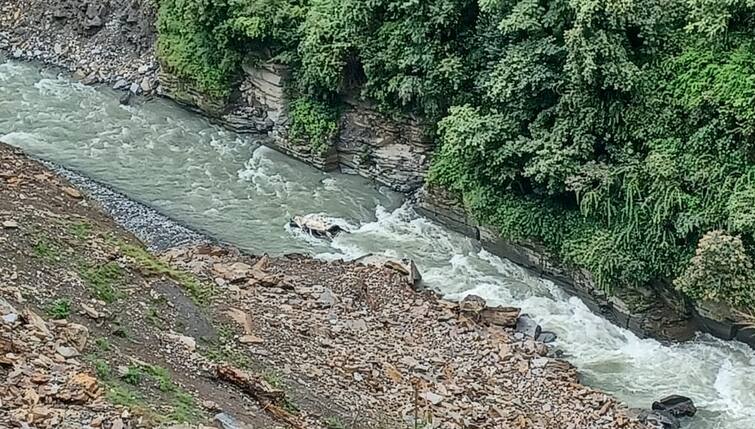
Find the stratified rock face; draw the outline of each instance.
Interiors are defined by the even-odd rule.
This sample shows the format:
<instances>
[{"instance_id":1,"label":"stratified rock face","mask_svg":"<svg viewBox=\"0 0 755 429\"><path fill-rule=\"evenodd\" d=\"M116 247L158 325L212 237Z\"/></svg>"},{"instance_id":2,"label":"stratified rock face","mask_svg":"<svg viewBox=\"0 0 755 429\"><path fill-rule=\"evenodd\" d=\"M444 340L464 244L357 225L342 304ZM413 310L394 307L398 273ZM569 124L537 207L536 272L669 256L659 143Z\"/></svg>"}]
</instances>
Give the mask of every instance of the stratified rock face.
<instances>
[{"instance_id":1,"label":"stratified rock face","mask_svg":"<svg viewBox=\"0 0 755 429\"><path fill-rule=\"evenodd\" d=\"M396 190L407 192L420 188L430 164L431 156L435 146L433 141L427 134L426 130L418 120L412 118L392 119L381 114L365 103L350 102L348 110L343 114L340 124L340 134L336 142L339 163L363 176L371 178Z\"/></svg>"},{"instance_id":2,"label":"stratified rock face","mask_svg":"<svg viewBox=\"0 0 755 429\"><path fill-rule=\"evenodd\" d=\"M162 94L170 98L179 103L192 108L197 108L204 113L212 117L219 117L227 109L228 97L214 97L207 94L190 81L184 80L169 72L162 66L159 73L159 78Z\"/></svg>"},{"instance_id":3,"label":"stratified rock face","mask_svg":"<svg viewBox=\"0 0 755 429\"><path fill-rule=\"evenodd\" d=\"M180 90L173 92L174 83L171 78L161 77L167 94L174 98L185 96L184 103L197 105L204 111L208 105L227 127L237 132L260 133L270 135L269 144L287 154L324 170L332 170L341 167L345 170L374 180L395 190L406 192L416 190L422 185L435 146L421 122L413 118L392 119L381 114L368 104L347 99L347 108L340 118L338 136L329 149L323 153L313 152L308 144L293 141L288 138L289 119L285 88L289 73L287 67L273 63L248 60L243 65L245 76L239 87L239 96L229 108L222 109L195 91Z\"/></svg>"}]
</instances>

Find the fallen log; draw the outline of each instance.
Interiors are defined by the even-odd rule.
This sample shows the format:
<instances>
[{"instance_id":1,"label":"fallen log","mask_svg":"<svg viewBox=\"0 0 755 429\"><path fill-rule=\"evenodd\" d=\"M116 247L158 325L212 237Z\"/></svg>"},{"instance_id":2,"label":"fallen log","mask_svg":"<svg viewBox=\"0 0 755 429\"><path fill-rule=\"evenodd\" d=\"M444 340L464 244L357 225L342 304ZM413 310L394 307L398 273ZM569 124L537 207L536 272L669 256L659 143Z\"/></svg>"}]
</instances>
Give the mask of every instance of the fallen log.
<instances>
[{"instance_id":1,"label":"fallen log","mask_svg":"<svg viewBox=\"0 0 755 429\"><path fill-rule=\"evenodd\" d=\"M221 365L216 368L216 376L221 380L236 386L254 399L269 413L275 418L286 423L292 427L298 429L303 429L304 425L297 416L286 410L284 407L287 402L286 396L284 391L276 388L259 376L239 369L229 365Z\"/></svg>"}]
</instances>

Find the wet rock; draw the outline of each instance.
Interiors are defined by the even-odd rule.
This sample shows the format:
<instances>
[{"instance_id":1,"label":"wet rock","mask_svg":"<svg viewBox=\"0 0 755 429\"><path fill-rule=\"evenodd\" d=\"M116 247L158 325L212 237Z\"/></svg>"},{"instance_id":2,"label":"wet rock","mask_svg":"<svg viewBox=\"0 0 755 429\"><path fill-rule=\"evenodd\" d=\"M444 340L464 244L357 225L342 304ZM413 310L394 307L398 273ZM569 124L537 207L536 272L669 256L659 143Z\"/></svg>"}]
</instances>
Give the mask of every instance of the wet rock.
<instances>
[{"instance_id":1,"label":"wet rock","mask_svg":"<svg viewBox=\"0 0 755 429\"><path fill-rule=\"evenodd\" d=\"M653 403L652 410L665 411L676 417L691 417L696 414L697 410L693 402L690 398L679 395L671 395Z\"/></svg>"},{"instance_id":2,"label":"wet rock","mask_svg":"<svg viewBox=\"0 0 755 429\"><path fill-rule=\"evenodd\" d=\"M310 215L300 216L295 216L291 219L290 224L291 227L298 228L307 233L315 237L320 238L332 239L337 235L343 232L348 232L340 226L333 223L321 215L311 214Z\"/></svg>"},{"instance_id":3,"label":"wet rock","mask_svg":"<svg viewBox=\"0 0 755 429\"><path fill-rule=\"evenodd\" d=\"M538 338L541 333L541 328L529 315L525 314L518 319L515 330L517 333L521 333L532 338Z\"/></svg>"},{"instance_id":4,"label":"wet rock","mask_svg":"<svg viewBox=\"0 0 755 429\"><path fill-rule=\"evenodd\" d=\"M459 309L463 314L471 316L477 318L481 312L485 309L487 305L486 301L482 298L476 295L468 295L463 298L459 305Z\"/></svg>"},{"instance_id":5,"label":"wet rock","mask_svg":"<svg viewBox=\"0 0 755 429\"><path fill-rule=\"evenodd\" d=\"M132 83L130 86L129 91L134 94L139 94L141 90L140 85L136 83Z\"/></svg>"},{"instance_id":6,"label":"wet rock","mask_svg":"<svg viewBox=\"0 0 755 429\"><path fill-rule=\"evenodd\" d=\"M657 429L680 429L680 423L677 418L665 411L653 410L655 411L646 411L640 414L639 420L648 424Z\"/></svg>"},{"instance_id":7,"label":"wet rock","mask_svg":"<svg viewBox=\"0 0 755 429\"><path fill-rule=\"evenodd\" d=\"M133 93L129 91L130 92L125 92L119 99L119 103L122 105L129 105L130 103L131 98L133 94Z\"/></svg>"},{"instance_id":8,"label":"wet rock","mask_svg":"<svg viewBox=\"0 0 755 429\"><path fill-rule=\"evenodd\" d=\"M536 339L541 342L546 344L554 342L557 340L557 335L554 333L550 331L541 331L537 338Z\"/></svg>"},{"instance_id":9,"label":"wet rock","mask_svg":"<svg viewBox=\"0 0 755 429\"><path fill-rule=\"evenodd\" d=\"M122 90L127 88L130 86L128 81L125 79L120 79L111 87L115 90Z\"/></svg>"}]
</instances>

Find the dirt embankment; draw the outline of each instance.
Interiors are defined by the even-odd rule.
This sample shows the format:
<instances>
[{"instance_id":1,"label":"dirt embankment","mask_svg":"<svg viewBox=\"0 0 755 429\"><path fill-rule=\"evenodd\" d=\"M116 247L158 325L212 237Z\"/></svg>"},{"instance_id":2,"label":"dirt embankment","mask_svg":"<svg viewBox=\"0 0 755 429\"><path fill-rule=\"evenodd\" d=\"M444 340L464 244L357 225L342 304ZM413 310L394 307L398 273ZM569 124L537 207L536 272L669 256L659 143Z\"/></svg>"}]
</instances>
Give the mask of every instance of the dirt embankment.
<instances>
[{"instance_id":1,"label":"dirt embankment","mask_svg":"<svg viewBox=\"0 0 755 429\"><path fill-rule=\"evenodd\" d=\"M529 338L517 339L510 328L481 323L454 304L417 291L395 270L343 262L326 263L298 255L276 258L241 255L236 249L206 245L170 250L157 259L68 182L8 146L0 145L0 380L0 427L76 428L81 427L152 427L175 424L228 424L220 427L383 428L415 427L546 428L640 428L614 399L577 383L576 371L568 363L548 356L548 347Z\"/></svg>"}]
</instances>

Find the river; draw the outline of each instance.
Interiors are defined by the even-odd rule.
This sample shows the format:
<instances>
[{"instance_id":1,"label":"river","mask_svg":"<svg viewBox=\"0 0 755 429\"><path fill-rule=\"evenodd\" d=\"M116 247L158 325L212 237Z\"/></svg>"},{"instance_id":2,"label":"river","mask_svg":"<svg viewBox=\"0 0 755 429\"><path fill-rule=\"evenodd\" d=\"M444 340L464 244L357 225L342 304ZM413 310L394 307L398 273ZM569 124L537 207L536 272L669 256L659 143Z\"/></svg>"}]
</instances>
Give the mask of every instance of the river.
<instances>
[{"instance_id":1,"label":"river","mask_svg":"<svg viewBox=\"0 0 755 429\"><path fill-rule=\"evenodd\" d=\"M243 137L224 130L164 99L138 100L135 106L120 106L118 93L106 88L87 87L36 66L0 60L0 140L95 179L184 223L251 252L277 254L302 251L323 258L354 258L370 252L415 259L428 285L455 300L471 292L487 299L489 303L519 306L560 337L557 345L579 369L585 383L611 393L633 407L649 407L652 401L670 393L691 396L700 410L696 418L683 422L686 429L755 429L755 353L745 345L701 336L695 341L668 346L650 339L641 339L591 313L580 300L568 296L551 283L532 277L511 263L481 250L473 242L417 215L403 200L402 196L359 177L319 171L255 143L250 137ZM335 218L353 231L329 243L312 239L286 226L292 214L322 213Z\"/></svg>"}]
</instances>

